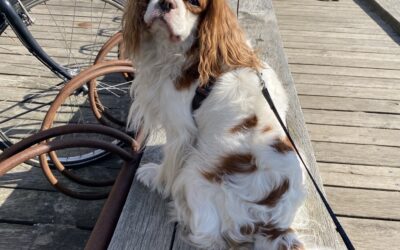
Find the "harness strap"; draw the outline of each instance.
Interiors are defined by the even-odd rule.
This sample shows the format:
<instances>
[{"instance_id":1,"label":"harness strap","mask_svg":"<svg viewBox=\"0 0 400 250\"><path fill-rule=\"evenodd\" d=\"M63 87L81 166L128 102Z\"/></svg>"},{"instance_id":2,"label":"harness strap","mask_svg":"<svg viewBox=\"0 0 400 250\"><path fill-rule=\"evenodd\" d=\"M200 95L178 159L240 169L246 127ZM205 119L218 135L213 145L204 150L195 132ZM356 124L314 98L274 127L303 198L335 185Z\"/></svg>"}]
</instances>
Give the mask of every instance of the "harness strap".
<instances>
[{"instance_id":1,"label":"harness strap","mask_svg":"<svg viewBox=\"0 0 400 250\"><path fill-rule=\"evenodd\" d=\"M197 87L194 98L193 97L192 104L192 113L198 109L201 105L204 100L208 97L214 86L216 79L214 78L210 78L210 79L206 86L202 87Z\"/></svg>"}]
</instances>

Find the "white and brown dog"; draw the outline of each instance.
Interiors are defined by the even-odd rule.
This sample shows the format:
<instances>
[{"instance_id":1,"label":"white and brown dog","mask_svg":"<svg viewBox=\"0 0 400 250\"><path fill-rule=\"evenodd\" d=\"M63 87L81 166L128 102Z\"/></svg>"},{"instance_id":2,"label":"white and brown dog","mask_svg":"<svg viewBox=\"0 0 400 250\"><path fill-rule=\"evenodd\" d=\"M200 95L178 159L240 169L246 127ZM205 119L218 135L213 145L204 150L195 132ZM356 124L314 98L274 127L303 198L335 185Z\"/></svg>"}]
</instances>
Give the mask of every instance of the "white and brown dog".
<instances>
[{"instance_id":1,"label":"white and brown dog","mask_svg":"<svg viewBox=\"0 0 400 250\"><path fill-rule=\"evenodd\" d=\"M281 116L285 117L288 105L284 90L273 70L258 59L251 47L249 46L234 14L224 0L129 0L124 15L124 40L129 57L134 61L137 72L131 91L134 98L129 119L131 127L144 127L146 135L162 127L166 133L163 164L145 164L137 171L137 177L142 183L166 196L172 196L175 219L187 229L189 241L196 246L207 249L224 249L238 246L243 243L254 242L254 249L304 249L291 227L295 216L305 196L302 172L297 156L262 94L259 73L261 73ZM196 92L212 84L212 90L197 110L192 107Z\"/></svg>"}]
</instances>

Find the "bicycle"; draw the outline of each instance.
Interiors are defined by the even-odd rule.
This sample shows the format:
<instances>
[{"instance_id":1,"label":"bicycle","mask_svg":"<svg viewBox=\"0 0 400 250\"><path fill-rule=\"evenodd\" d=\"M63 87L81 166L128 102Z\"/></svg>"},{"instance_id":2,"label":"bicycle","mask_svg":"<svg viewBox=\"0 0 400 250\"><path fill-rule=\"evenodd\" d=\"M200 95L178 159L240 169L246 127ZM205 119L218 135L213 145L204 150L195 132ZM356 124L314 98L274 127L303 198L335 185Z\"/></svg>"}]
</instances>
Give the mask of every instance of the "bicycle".
<instances>
[{"instance_id":1,"label":"bicycle","mask_svg":"<svg viewBox=\"0 0 400 250\"><path fill-rule=\"evenodd\" d=\"M22 78L35 83L35 93L31 95L29 87L24 81L21 88L27 90L21 101L0 98L0 126L0 137L3 148L7 147L29 135L39 130L45 110L65 83L84 69L93 64L102 44L121 28L120 21L125 0L76 0L72 1L52 0L0 0L0 49L7 58L21 56L22 63L15 62L19 66L28 67L32 73L23 72ZM117 100L121 103L129 103L129 97L127 89L130 79L119 74L101 76L101 79L97 79L97 99L102 96L101 104L96 107L106 114L105 109L111 110L116 121L122 121L127 111L120 109L121 105L109 106ZM83 87L75 92L58 110L58 115L54 120L54 124L79 123L95 123L99 117L90 116L89 106L87 95L89 91ZM106 152L94 151L64 152L58 153L60 162L67 166L81 165L103 157ZM118 45L107 51L107 56L101 60L119 58ZM20 46L15 46L17 38L30 53L23 53ZM45 65L54 75L43 71L38 61ZM63 43L66 55L60 53L59 43ZM33 60L24 58L31 55L39 60L33 64ZM16 36L11 35L7 27L12 28ZM6 80L19 77L12 75L7 75ZM4 118L6 112L11 113L11 109L15 113ZM92 44L87 44L89 36L92 40ZM4 41L5 36L13 45ZM5 89L15 89L12 83L12 88L6 86ZM123 126L123 121L117 125ZM84 31L90 31L89 35ZM39 84L33 82L39 80ZM32 164L37 164L35 160Z\"/></svg>"}]
</instances>

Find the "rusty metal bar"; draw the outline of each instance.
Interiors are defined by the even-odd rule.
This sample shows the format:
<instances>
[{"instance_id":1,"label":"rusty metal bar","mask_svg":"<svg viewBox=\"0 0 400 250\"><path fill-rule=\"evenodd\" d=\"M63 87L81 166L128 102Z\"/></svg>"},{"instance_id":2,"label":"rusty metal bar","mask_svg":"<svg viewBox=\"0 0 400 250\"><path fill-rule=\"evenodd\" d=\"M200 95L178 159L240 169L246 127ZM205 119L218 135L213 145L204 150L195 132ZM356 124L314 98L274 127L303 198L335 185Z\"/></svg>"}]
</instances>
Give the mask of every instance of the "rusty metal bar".
<instances>
[{"instance_id":1,"label":"rusty metal bar","mask_svg":"<svg viewBox=\"0 0 400 250\"><path fill-rule=\"evenodd\" d=\"M66 99L78 89L92 80L99 76L112 73L125 72L134 72L130 62L124 61L110 61L108 62L103 62L93 66L72 79L59 93L53 102L48 111L44 119L41 130L45 130L53 126L52 125L58 109L64 103ZM64 165L59 160L56 152L54 151L49 153L49 157L54 165L65 177L82 185L95 187L100 186L107 186L111 185L114 181L105 181L101 182L97 181L93 181L81 178L66 169ZM44 158L41 156L42 160L40 161L44 162Z\"/></svg>"},{"instance_id":2,"label":"rusty metal bar","mask_svg":"<svg viewBox=\"0 0 400 250\"><path fill-rule=\"evenodd\" d=\"M36 144L48 139L62 135L74 133L96 133L106 135L117 139L132 147L133 150L137 150L140 146L133 138L122 132L118 130L105 126L101 125L89 124L75 124L73 125L65 125L45 130L35 134L25 139L18 142L11 147L4 150L2 154L0 154L0 162L25 149Z\"/></svg>"},{"instance_id":3,"label":"rusty metal bar","mask_svg":"<svg viewBox=\"0 0 400 250\"><path fill-rule=\"evenodd\" d=\"M17 143L11 147L5 150L0 156L0 162L17 153L33 145L41 142L50 138L62 135L73 133L96 133L105 135L110 136L119 140L126 145L131 147L133 151L138 151L140 146L138 144L135 140L126 134L118 130L107 127L102 125L84 124L78 124L74 125L66 125L42 131ZM82 178L74 174L64 167L62 163L58 161L58 157L52 157L53 162L57 168L63 175L79 184L92 187L97 187L110 186L114 184L114 180L97 181L93 181ZM55 154L54 151L49 154Z\"/></svg>"},{"instance_id":4,"label":"rusty metal bar","mask_svg":"<svg viewBox=\"0 0 400 250\"><path fill-rule=\"evenodd\" d=\"M89 200L102 199L107 197L108 193L79 192L74 191L67 188L58 181L51 171L46 158L44 154L52 151L74 147L80 147L99 148L108 151L117 155L127 162L134 160L135 156L129 152L115 145L103 141L88 139L82 139L78 141L74 139L66 139L62 141L55 141L47 142L31 147L20 152L5 160L0 163L0 177L16 166L33 157L41 155L40 160L47 179L56 189L65 194L75 198ZM45 161L42 160L44 156Z\"/></svg>"},{"instance_id":5,"label":"rusty metal bar","mask_svg":"<svg viewBox=\"0 0 400 250\"><path fill-rule=\"evenodd\" d=\"M84 250L106 250L111 240L128 195L138 166L139 166L144 150L145 137L142 129L140 130L135 137L138 145L140 145L141 151L135 155L136 158L131 162L125 163L119 174L107 200L103 208L88 241Z\"/></svg>"},{"instance_id":6,"label":"rusty metal bar","mask_svg":"<svg viewBox=\"0 0 400 250\"><path fill-rule=\"evenodd\" d=\"M103 62L108 53L110 52L112 48L113 48L117 45L122 42L123 39L121 30L119 31L110 38L102 47L99 51L94 62L94 64L96 64L100 62ZM120 57L119 58L120 60Z\"/></svg>"},{"instance_id":7,"label":"rusty metal bar","mask_svg":"<svg viewBox=\"0 0 400 250\"><path fill-rule=\"evenodd\" d=\"M89 92L89 99L91 106L93 112L98 121L102 124L112 127L116 125L120 127L125 127L126 123L116 118L106 110L102 104L97 92L96 88L97 82L95 78L90 80L88 84ZM108 53L117 45L120 47L120 51L118 59L121 60L125 60L124 56L124 50L122 32L120 31L112 36L103 46L100 50L98 54L94 63L95 65L103 62ZM133 72L121 72L126 80L126 81L130 81L134 79L134 75ZM133 67L131 62L130 65Z\"/></svg>"},{"instance_id":8,"label":"rusty metal bar","mask_svg":"<svg viewBox=\"0 0 400 250\"><path fill-rule=\"evenodd\" d=\"M119 218L124 206L138 166L143 153L140 153L135 160L130 163L125 163L121 170L106 202L102 209L102 210L93 230L88 241L86 245L85 250L98 250L107 249L108 246L112 238L112 236L117 225Z\"/></svg>"}]
</instances>

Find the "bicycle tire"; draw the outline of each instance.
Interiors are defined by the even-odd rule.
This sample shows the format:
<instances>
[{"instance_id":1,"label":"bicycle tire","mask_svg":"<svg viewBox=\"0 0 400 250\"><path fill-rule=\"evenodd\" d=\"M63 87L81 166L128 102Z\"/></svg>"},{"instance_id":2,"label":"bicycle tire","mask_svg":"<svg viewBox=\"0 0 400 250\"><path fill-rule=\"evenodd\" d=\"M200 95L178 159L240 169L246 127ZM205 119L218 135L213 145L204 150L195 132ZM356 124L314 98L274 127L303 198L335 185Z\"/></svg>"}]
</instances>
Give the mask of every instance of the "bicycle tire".
<instances>
[{"instance_id":1,"label":"bicycle tire","mask_svg":"<svg viewBox=\"0 0 400 250\"><path fill-rule=\"evenodd\" d=\"M70 156L65 158L60 158L61 162L66 166L70 167L73 166L77 166L91 162L100 159L106 155L102 152L92 152L85 155L78 155L75 157ZM53 0L22 0L24 7L29 11L42 4L47 4ZM117 8L122 12L123 6L126 2L123 0L102 0L103 3L109 4ZM9 138L5 133L1 137L6 143L7 146L13 144L13 140ZM22 11L20 6L17 0L12 0L14 1L10 1L17 11ZM0 19L0 35L6 28L6 22ZM29 164L34 165L38 165L38 161L34 160L29 162ZM0 130L1 132L1 127Z\"/></svg>"}]
</instances>

